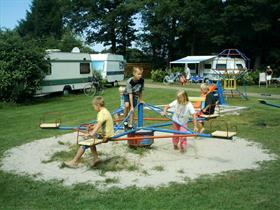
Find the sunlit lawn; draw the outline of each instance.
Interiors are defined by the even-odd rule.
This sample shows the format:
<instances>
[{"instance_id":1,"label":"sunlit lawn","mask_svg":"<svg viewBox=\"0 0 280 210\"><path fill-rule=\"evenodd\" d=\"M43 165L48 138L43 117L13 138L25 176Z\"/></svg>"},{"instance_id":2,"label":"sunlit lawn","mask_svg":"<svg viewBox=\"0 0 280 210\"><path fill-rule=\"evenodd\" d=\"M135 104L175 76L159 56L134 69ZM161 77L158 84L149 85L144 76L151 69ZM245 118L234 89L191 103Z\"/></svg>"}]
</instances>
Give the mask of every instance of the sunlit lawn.
<instances>
[{"instance_id":1,"label":"sunlit lawn","mask_svg":"<svg viewBox=\"0 0 280 210\"><path fill-rule=\"evenodd\" d=\"M64 187L58 182L45 182L33 181L31 177L11 174L0 171L0 209L203 209L280 209L280 183L279 179L280 169L280 159L261 164L261 168L257 170L235 171L212 177L204 177L182 184L172 184L168 187L139 189L134 187L126 189L113 189L106 191L97 190L94 186L82 185L71 187ZM76 125L80 123L87 122L95 118L96 114L91 107L91 98L87 97L82 94L76 94L66 97L59 96L37 99L32 104L20 105L0 104L0 157L7 149L38 139L66 133L58 130L41 130L38 126L41 117L47 112L57 112L61 114L62 123L66 125ZM229 98L227 103L233 105L240 105L250 107L238 116L227 116L223 118L238 127L238 136L247 138L251 141L258 142L275 154L280 155L279 125L280 119L280 109L259 104L256 98L251 98L247 101ZM163 104L168 103L175 98L175 90L150 89L146 88L144 94L144 100L152 104ZM118 107L119 100L117 88L107 88L104 96L107 108L111 111ZM190 96L197 96L198 92L190 92ZM260 89L253 87L252 91L265 90L265 88ZM273 103L280 104L280 100L272 100ZM267 88L267 90L279 91L277 89Z\"/></svg>"}]
</instances>

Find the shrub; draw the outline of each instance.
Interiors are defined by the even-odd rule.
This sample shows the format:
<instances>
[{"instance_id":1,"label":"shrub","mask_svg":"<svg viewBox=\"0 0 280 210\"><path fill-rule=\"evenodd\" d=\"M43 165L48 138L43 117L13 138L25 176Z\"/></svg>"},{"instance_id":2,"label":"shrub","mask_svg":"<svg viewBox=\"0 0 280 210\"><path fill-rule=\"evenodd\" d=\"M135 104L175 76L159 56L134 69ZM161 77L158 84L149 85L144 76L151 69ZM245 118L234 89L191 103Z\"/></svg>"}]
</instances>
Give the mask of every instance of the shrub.
<instances>
[{"instance_id":1,"label":"shrub","mask_svg":"<svg viewBox=\"0 0 280 210\"><path fill-rule=\"evenodd\" d=\"M238 85L243 85L243 83L244 81L246 85L253 85L258 84L259 76L260 71L258 70L255 71L247 72L242 78L237 81L238 83Z\"/></svg>"},{"instance_id":2,"label":"shrub","mask_svg":"<svg viewBox=\"0 0 280 210\"><path fill-rule=\"evenodd\" d=\"M19 35L12 31L0 31L0 99L3 101L16 102L20 102L25 100L29 98L34 95L40 84L44 76L44 72L46 72L48 68L48 64L44 57L45 55L43 51L39 49L33 41L21 38Z\"/></svg>"},{"instance_id":3,"label":"shrub","mask_svg":"<svg viewBox=\"0 0 280 210\"><path fill-rule=\"evenodd\" d=\"M158 82L162 82L164 77L165 77L166 73L166 72L160 69L155 69L157 70L152 70L151 73L151 79L154 81Z\"/></svg>"}]
</instances>

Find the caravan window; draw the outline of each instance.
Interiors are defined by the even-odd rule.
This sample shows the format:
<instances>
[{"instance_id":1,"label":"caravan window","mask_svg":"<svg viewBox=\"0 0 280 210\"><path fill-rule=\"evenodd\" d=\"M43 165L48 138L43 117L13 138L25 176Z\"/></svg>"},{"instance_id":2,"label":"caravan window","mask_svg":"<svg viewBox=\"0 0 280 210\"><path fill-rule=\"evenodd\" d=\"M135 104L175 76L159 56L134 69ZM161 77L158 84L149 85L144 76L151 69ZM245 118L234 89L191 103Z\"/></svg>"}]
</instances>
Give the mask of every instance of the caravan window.
<instances>
[{"instance_id":1,"label":"caravan window","mask_svg":"<svg viewBox=\"0 0 280 210\"><path fill-rule=\"evenodd\" d=\"M243 70L243 65L241 64L236 64L237 68L237 69L242 70Z\"/></svg>"},{"instance_id":2,"label":"caravan window","mask_svg":"<svg viewBox=\"0 0 280 210\"><path fill-rule=\"evenodd\" d=\"M216 64L216 69L221 69L222 70L226 69L226 64Z\"/></svg>"},{"instance_id":3,"label":"caravan window","mask_svg":"<svg viewBox=\"0 0 280 210\"><path fill-rule=\"evenodd\" d=\"M104 68L104 61L93 61L92 63L93 71L95 71L102 72Z\"/></svg>"},{"instance_id":4,"label":"caravan window","mask_svg":"<svg viewBox=\"0 0 280 210\"><path fill-rule=\"evenodd\" d=\"M90 72L90 64L88 63L80 63L80 74L89 74Z\"/></svg>"},{"instance_id":5,"label":"caravan window","mask_svg":"<svg viewBox=\"0 0 280 210\"><path fill-rule=\"evenodd\" d=\"M210 64L204 64L204 69L211 69L212 67L212 65Z\"/></svg>"}]
</instances>

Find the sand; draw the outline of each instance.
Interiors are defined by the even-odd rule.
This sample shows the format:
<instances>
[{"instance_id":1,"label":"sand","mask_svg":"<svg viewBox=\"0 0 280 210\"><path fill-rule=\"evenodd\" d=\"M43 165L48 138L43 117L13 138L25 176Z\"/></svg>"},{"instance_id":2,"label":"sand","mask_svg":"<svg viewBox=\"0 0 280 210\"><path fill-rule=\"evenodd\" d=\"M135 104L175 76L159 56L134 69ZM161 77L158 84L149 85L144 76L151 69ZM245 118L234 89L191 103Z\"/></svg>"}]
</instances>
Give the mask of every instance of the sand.
<instances>
[{"instance_id":1,"label":"sand","mask_svg":"<svg viewBox=\"0 0 280 210\"><path fill-rule=\"evenodd\" d=\"M260 168L260 162L273 160L278 157L273 154L269 154L269 151L262 149L261 145L256 143L247 141L237 137L232 140L225 140L210 138L188 138L188 149L186 153L182 154L178 151L173 149L170 139L164 139L156 140L151 149L143 154L137 154L127 148L126 142L113 143L111 142L104 144L98 145L98 150L102 153L101 158L103 161L109 158L123 157L127 159L129 164L134 166L138 169L134 170L109 171L103 174L97 169L93 169L84 164L80 164L78 168L74 169L66 168L60 168L62 161L56 161L48 162L53 154L57 152L69 150L69 144L75 144L76 133L71 133L66 135L38 140L11 149L5 152L1 162L1 170L21 175L28 175L37 180L49 181L52 180L60 181L64 186L69 186L81 183L95 184L98 189L107 189L111 187L125 188L130 186L145 187L150 187L167 186L170 182L185 183L189 180L197 178L203 175L214 175L228 171ZM91 158L89 153L84 158ZM158 133L155 135L162 135Z\"/></svg>"}]
</instances>

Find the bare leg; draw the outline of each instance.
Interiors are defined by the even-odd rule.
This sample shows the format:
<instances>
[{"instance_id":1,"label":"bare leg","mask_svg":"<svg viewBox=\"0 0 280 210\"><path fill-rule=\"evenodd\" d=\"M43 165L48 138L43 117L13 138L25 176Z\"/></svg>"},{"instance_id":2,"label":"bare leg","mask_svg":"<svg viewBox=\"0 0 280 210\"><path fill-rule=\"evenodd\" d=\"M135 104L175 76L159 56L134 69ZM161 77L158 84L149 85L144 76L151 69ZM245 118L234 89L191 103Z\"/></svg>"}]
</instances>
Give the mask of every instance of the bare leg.
<instances>
[{"instance_id":1,"label":"bare leg","mask_svg":"<svg viewBox=\"0 0 280 210\"><path fill-rule=\"evenodd\" d=\"M132 114L131 112L130 119L129 123L130 122L129 126L130 125L134 124L133 123L134 115L134 111Z\"/></svg>"},{"instance_id":2,"label":"bare leg","mask_svg":"<svg viewBox=\"0 0 280 210\"><path fill-rule=\"evenodd\" d=\"M96 146L91 146L90 148L93 155L93 162L92 166L95 166L100 160L98 156L98 155L97 151Z\"/></svg>"},{"instance_id":3,"label":"bare leg","mask_svg":"<svg viewBox=\"0 0 280 210\"><path fill-rule=\"evenodd\" d=\"M124 116L125 118L128 114L129 110L129 104L127 101L125 104L124 112Z\"/></svg>"},{"instance_id":4,"label":"bare leg","mask_svg":"<svg viewBox=\"0 0 280 210\"><path fill-rule=\"evenodd\" d=\"M67 162L65 162L66 165L70 167L77 167L78 163L79 163L80 159L84 153L86 151L81 147L80 146L74 158L71 160Z\"/></svg>"}]
</instances>

